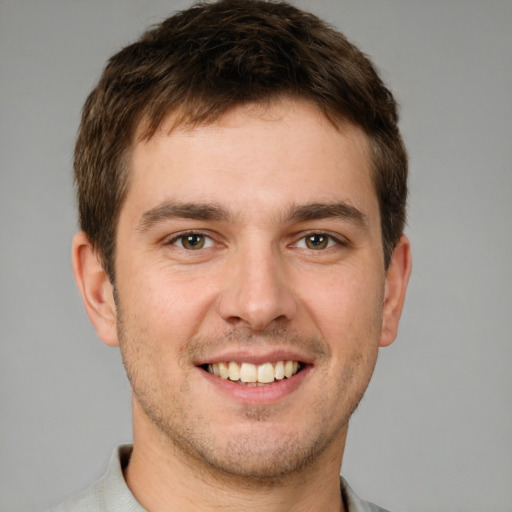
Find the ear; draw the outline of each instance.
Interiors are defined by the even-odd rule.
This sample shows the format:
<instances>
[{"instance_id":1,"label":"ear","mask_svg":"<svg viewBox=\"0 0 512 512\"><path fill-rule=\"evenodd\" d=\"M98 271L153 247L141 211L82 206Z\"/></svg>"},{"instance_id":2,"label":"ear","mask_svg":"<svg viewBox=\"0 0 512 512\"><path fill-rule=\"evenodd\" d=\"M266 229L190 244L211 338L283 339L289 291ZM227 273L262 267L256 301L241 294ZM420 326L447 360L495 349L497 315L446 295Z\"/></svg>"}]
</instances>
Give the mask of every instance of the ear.
<instances>
[{"instance_id":1,"label":"ear","mask_svg":"<svg viewBox=\"0 0 512 512\"><path fill-rule=\"evenodd\" d=\"M390 345L395 339L398 331L398 327L405 299L407 286L412 267L412 262L410 246L410 242L406 236L403 234L393 252L389 266L386 273L382 323L380 346L382 347Z\"/></svg>"},{"instance_id":2,"label":"ear","mask_svg":"<svg viewBox=\"0 0 512 512\"><path fill-rule=\"evenodd\" d=\"M85 233L81 231L74 236L72 246L72 260L74 277L83 300L88 317L95 328L99 337L107 346L118 346L116 305L114 299L113 288L100 262L97 254Z\"/></svg>"}]
</instances>

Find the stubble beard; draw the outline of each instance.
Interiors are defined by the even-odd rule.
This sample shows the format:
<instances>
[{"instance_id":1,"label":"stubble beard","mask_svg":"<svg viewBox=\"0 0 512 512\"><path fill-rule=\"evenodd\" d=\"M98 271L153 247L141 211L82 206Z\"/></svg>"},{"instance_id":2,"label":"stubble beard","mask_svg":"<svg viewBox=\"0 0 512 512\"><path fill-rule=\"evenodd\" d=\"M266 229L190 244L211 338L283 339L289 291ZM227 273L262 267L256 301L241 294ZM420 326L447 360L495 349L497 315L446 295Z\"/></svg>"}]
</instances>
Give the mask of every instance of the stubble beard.
<instances>
[{"instance_id":1,"label":"stubble beard","mask_svg":"<svg viewBox=\"0 0 512 512\"><path fill-rule=\"evenodd\" d=\"M169 451L197 471L202 471L222 481L228 480L247 487L256 486L274 486L288 477L304 474L319 462L328 448L334 444L342 451L350 416L356 408L369 382L375 361L365 379L359 383L359 392L353 393L354 377L361 373L358 367L369 362L354 360L345 366L338 382L339 398L347 403L336 411L329 411L328 397L321 395L311 408L309 424L305 428L291 436L273 436L273 422L280 414L280 406L243 406L240 410L240 416L256 427L228 438L220 445L214 433L208 429L210 419L194 408L192 414L185 401L189 388L187 380L168 382L163 386L159 380L151 377L152 353L141 332L128 332L118 304L118 332L123 361L136 402L143 414L154 427L163 445L168 447ZM180 359L187 362L192 355L209 346L221 346L224 342L232 344L235 338L241 345L249 342L251 335L234 331L225 336L223 340L197 338L191 341L183 351ZM282 330L280 333L272 332L268 336L279 336L314 351L320 360L330 358L330 349L319 340L305 339ZM337 418L329 431L325 430L326 415L331 413L338 414L341 409L345 412ZM352 393L344 393L348 388Z\"/></svg>"}]
</instances>

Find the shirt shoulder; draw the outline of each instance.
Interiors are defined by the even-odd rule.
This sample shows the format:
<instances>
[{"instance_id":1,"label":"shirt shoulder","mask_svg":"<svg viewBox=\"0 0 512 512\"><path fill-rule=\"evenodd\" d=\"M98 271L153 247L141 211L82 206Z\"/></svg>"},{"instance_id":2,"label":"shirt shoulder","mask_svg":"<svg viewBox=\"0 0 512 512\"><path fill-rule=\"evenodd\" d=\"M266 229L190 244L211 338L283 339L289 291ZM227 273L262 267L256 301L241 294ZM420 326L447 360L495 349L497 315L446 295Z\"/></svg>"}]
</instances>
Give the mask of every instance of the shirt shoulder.
<instances>
[{"instance_id":1,"label":"shirt shoulder","mask_svg":"<svg viewBox=\"0 0 512 512\"><path fill-rule=\"evenodd\" d=\"M138 503L128 488L124 480L123 473L123 468L131 453L131 446L119 446L114 452L105 475L84 491L73 498L49 510L49 512L146 512L144 508Z\"/></svg>"},{"instance_id":2,"label":"shirt shoulder","mask_svg":"<svg viewBox=\"0 0 512 512\"><path fill-rule=\"evenodd\" d=\"M388 510L380 507L370 502L361 499L349 485L343 477L340 477L340 483L342 498L346 508L347 512L389 512Z\"/></svg>"},{"instance_id":3,"label":"shirt shoulder","mask_svg":"<svg viewBox=\"0 0 512 512\"><path fill-rule=\"evenodd\" d=\"M48 512L77 512L81 511L96 512L103 512L107 510L104 495L104 489L102 480L99 480L87 489L71 499L49 510Z\"/></svg>"}]
</instances>

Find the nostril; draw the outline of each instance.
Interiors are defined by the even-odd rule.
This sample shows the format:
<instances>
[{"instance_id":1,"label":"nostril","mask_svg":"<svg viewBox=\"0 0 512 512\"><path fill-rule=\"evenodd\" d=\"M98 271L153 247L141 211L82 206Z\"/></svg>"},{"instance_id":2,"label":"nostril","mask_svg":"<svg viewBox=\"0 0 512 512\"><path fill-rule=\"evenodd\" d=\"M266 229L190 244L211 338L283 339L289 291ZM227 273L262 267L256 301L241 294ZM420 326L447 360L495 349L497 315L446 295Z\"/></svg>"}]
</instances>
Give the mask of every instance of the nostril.
<instances>
[{"instance_id":1,"label":"nostril","mask_svg":"<svg viewBox=\"0 0 512 512\"><path fill-rule=\"evenodd\" d=\"M257 332L265 331L271 326L285 322L289 322L296 314L297 304L295 295L290 287L274 274L272 269L265 270L266 266L259 261L253 263L248 268L245 264L242 270L234 272L225 284L225 288L219 293L217 302L218 312L222 319L232 326L245 327Z\"/></svg>"}]
</instances>

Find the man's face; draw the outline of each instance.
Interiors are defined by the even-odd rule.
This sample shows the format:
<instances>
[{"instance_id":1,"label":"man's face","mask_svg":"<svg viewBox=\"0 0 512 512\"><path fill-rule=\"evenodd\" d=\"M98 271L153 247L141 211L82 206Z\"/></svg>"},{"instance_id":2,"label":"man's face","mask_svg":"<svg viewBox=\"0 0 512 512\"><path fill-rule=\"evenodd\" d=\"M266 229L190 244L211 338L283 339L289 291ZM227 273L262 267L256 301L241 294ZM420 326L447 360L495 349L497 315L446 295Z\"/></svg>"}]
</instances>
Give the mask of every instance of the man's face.
<instances>
[{"instance_id":1,"label":"man's face","mask_svg":"<svg viewBox=\"0 0 512 512\"><path fill-rule=\"evenodd\" d=\"M171 131L164 125L151 140L134 144L128 193L120 217L117 238L116 277L119 341L136 402L134 423L174 446L176 452L225 473L256 477L277 477L299 469L322 456L341 453L349 417L364 393L374 368L381 334L385 282L378 201L372 185L365 138L357 128L337 129L307 102L285 100L266 106L247 106L235 109L211 125Z\"/></svg>"}]
</instances>

